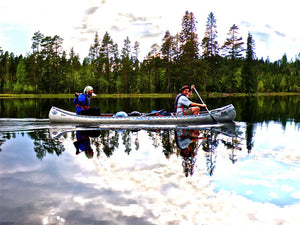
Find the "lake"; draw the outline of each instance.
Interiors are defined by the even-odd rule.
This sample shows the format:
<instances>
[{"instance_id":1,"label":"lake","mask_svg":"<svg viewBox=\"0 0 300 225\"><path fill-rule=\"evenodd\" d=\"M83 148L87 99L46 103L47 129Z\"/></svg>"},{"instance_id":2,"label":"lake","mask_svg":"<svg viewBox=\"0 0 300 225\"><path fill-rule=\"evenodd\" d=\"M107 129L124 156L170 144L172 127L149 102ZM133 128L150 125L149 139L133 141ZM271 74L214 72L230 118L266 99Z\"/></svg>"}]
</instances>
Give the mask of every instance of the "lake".
<instances>
[{"instance_id":1,"label":"lake","mask_svg":"<svg viewBox=\"0 0 300 225\"><path fill-rule=\"evenodd\" d=\"M235 123L206 126L168 127L149 126L109 128L104 126L86 127L49 124L48 113L52 105L73 111L72 99L0 99L0 178L0 224L169 224L299 224L300 198L300 96L262 96L250 97L202 98L211 110L231 103L236 107L237 115ZM92 106L99 106L102 113L123 111L128 112L134 111L149 112L162 109L172 111L174 99L162 98L132 98L106 99L96 98L92 100Z\"/></svg>"}]
</instances>

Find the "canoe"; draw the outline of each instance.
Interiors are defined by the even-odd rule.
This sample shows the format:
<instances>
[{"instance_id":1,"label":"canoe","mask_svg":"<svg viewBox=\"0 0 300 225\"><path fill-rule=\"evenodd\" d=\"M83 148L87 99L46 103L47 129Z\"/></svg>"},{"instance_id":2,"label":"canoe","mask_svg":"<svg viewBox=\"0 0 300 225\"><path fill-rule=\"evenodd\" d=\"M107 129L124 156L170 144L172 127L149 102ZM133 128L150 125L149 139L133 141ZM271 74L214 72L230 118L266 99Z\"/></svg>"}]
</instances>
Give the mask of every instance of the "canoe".
<instances>
[{"instance_id":1,"label":"canoe","mask_svg":"<svg viewBox=\"0 0 300 225\"><path fill-rule=\"evenodd\" d=\"M126 124L128 125L122 124L114 124L92 125L88 125L84 124L80 125L72 124L59 124L57 123L53 124L49 127L49 131L50 137L54 139L58 138L64 134L76 131L80 131L92 133L94 132L96 133L100 131L115 131L122 132L126 130L130 131L135 132L143 130L148 131L153 131L155 132L164 130L165 131L172 131L195 130L204 131L221 134L228 137L237 137L236 130L236 122L228 122L230 123L207 124L203 124L197 125L199 124L181 125L171 125L167 124L167 125L162 124L158 125L152 124Z\"/></svg>"},{"instance_id":2,"label":"canoe","mask_svg":"<svg viewBox=\"0 0 300 225\"><path fill-rule=\"evenodd\" d=\"M73 112L68 111L52 106L49 112L49 121L52 123L62 123L85 124L93 124L91 125L100 124L176 124L212 124L216 123L215 120L220 123L227 122L231 122L235 120L236 112L234 106L231 104L226 106L209 111L212 113L203 112L198 115L184 115L180 116L171 114L166 116L159 116L146 114L142 114L138 116L118 116L115 114L108 114L99 116L77 115Z\"/></svg>"}]
</instances>

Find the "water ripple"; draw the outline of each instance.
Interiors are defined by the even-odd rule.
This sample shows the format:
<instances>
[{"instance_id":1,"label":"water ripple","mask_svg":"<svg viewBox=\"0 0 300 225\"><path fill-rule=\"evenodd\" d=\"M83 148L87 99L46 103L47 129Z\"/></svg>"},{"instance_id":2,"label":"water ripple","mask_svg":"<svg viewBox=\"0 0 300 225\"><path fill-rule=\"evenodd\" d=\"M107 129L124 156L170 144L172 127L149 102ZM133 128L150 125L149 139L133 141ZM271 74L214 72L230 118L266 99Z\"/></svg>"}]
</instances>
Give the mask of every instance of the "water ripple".
<instances>
[{"instance_id":1,"label":"water ripple","mask_svg":"<svg viewBox=\"0 0 300 225\"><path fill-rule=\"evenodd\" d=\"M0 128L1 126L0 132L8 132L25 131L41 129L49 128L49 119L28 118L0 118Z\"/></svg>"}]
</instances>

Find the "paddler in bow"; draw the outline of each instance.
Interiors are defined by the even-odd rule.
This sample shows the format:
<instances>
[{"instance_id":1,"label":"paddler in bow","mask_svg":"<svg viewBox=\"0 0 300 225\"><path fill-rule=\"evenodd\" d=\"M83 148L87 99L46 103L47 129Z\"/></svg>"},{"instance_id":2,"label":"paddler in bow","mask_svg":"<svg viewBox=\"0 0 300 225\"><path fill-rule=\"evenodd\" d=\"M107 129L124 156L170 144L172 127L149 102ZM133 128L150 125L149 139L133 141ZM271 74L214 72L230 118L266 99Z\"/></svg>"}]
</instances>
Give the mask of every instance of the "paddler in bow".
<instances>
[{"instance_id":1,"label":"paddler in bow","mask_svg":"<svg viewBox=\"0 0 300 225\"><path fill-rule=\"evenodd\" d=\"M76 105L76 114L81 115L87 115L96 116L100 116L100 109L95 107L96 108L90 108L91 96L96 96L96 94L94 94L93 87L91 86L86 86L82 94L75 93L75 97L72 103Z\"/></svg>"}]
</instances>

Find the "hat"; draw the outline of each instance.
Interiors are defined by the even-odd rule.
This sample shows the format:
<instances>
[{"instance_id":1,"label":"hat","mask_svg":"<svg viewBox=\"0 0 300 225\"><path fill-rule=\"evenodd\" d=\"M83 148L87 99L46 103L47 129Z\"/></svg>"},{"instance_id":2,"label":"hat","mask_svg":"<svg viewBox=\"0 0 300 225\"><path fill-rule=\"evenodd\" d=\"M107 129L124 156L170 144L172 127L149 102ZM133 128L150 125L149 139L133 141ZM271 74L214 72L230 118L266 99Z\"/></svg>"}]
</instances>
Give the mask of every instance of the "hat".
<instances>
[{"instance_id":1,"label":"hat","mask_svg":"<svg viewBox=\"0 0 300 225\"><path fill-rule=\"evenodd\" d=\"M94 158L93 157L94 153L91 147L90 146L85 150L85 154L88 159Z\"/></svg>"},{"instance_id":2,"label":"hat","mask_svg":"<svg viewBox=\"0 0 300 225\"><path fill-rule=\"evenodd\" d=\"M186 89L189 89L189 92L191 90L189 86L187 85L186 85L181 88L181 92Z\"/></svg>"},{"instance_id":3,"label":"hat","mask_svg":"<svg viewBox=\"0 0 300 225\"><path fill-rule=\"evenodd\" d=\"M84 90L84 93L88 92L94 89L93 88L92 86L86 86ZM96 94L94 93L92 93L92 96L96 96Z\"/></svg>"}]
</instances>

